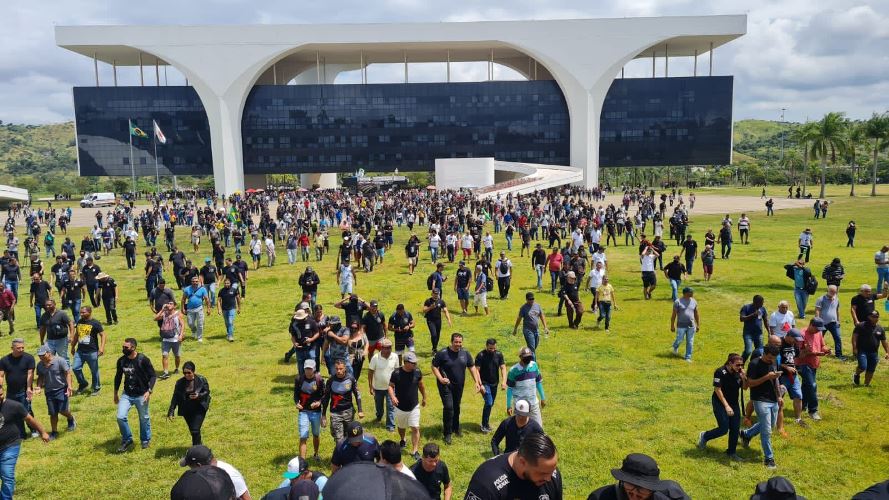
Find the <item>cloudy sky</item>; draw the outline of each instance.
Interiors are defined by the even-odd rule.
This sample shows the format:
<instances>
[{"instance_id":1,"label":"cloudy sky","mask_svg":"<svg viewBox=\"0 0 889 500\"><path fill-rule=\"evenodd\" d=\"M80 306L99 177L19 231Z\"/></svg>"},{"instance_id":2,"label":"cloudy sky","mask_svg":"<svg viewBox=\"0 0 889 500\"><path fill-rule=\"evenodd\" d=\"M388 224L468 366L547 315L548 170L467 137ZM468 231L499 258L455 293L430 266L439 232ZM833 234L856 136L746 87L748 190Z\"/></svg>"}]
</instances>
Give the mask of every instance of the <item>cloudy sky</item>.
<instances>
[{"instance_id":1,"label":"cloudy sky","mask_svg":"<svg viewBox=\"0 0 889 500\"><path fill-rule=\"evenodd\" d=\"M119 24L163 24L332 23L501 20L725 14L748 14L748 35L716 51L713 74L735 74L735 118L778 119L781 107L787 108L786 119L796 121L818 118L828 111L845 111L851 118L867 118L872 112L889 110L889 0L708 0L635 0L631 2L604 2L596 0L482 0L329 0L322 2L271 0L196 0L125 2L106 0L42 0L6 3L0 23L0 121L19 123L53 123L72 119L71 86L93 84L92 61L54 46L54 25ZM462 79L484 79L485 64L460 67ZM639 61L628 66L626 76L646 76L651 66ZM671 76L691 72L691 62L671 61ZM138 73L119 71L120 84L137 83ZM432 78L434 70L411 70L412 79ZM371 81L385 81L393 74L380 67ZM181 74L167 73L169 84L182 84ZM110 81L110 69L102 68L102 79ZM498 77L510 78L509 71L499 71Z\"/></svg>"}]
</instances>

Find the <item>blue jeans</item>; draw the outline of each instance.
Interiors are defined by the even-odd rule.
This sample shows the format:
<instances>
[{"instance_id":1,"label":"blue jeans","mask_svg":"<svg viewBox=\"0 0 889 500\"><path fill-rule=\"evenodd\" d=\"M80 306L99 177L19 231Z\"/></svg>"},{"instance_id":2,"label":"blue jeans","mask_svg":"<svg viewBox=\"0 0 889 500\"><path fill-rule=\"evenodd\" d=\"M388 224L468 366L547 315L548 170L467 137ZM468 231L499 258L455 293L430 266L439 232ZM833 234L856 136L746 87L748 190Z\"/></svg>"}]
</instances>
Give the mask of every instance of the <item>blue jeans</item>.
<instances>
[{"instance_id":1,"label":"blue jeans","mask_svg":"<svg viewBox=\"0 0 889 500\"><path fill-rule=\"evenodd\" d=\"M839 322L831 322L824 325L826 330L830 332L834 342L834 351L836 357L842 357L842 349L841 328Z\"/></svg>"},{"instance_id":2,"label":"blue jeans","mask_svg":"<svg viewBox=\"0 0 889 500\"><path fill-rule=\"evenodd\" d=\"M877 268L877 273L878 279L876 291L879 293L882 289L883 283L885 281L889 281L889 268Z\"/></svg>"},{"instance_id":3,"label":"blue jeans","mask_svg":"<svg viewBox=\"0 0 889 500\"><path fill-rule=\"evenodd\" d=\"M297 253L297 249L292 249L288 248L287 250L288 258L288 263L293 265L296 261Z\"/></svg>"},{"instance_id":4,"label":"blue jeans","mask_svg":"<svg viewBox=\"0 0 889 500\"><path fill-rule=\"evenodd\" d=\"M17 444L0 451L0 481L2 481L2 486L0 486L0 500L12 500L14 496L15 484L15 467L19 456L21 444Z\"/></svg>"},{"instance_id":5,"label":"blue jeans","mask_svg":"<svg viewBox=\"0 0 889 500\"><path fill-rule=\"evenodd\" d=\"M209 299L212 307L216 307L216 295L217 283L213 282L215 283L209 284L205 284L204 287L207 291L209 295Z\"/></svg>"},{"instance_id":6,"label":"blue jeans","mask_svg":"<svg viewBox=\"0 0 889 500\"><path fill-rule=\"evenodd\" d=\"M556 290L559 283L559 272L557 271L552 271L551 269L550 273L551 281L551 293L555 293Z\"/></svg>"},{"instance_id":7,"label":"blue jeans","mask_svg":"<svg viewBox=\"0 0 889 500\"><path fill-rule=\"evenodd\" d=\"M681 282L681 280L670 279L671 293L671 299L674 301L678 299L678 292Z\"/></svg>"},{"instance_id":8,"label":"blue jeans","mask_svg":"<svg viewBox=\"0 0 889 500\"><path fill-rule=\"evenodd\" d=\"M25 409L29 415L34 416L32 408L31 402L32 401L28 400L26 391L22 391L14 394L11 393L7 393L7 398L14 400L22 404ZM22 439L25 439L27 436L25 429L25 424L23 420L18 426ZM35 429L29 427L31 431L35 431Z\"/></svg>"},{"instance_id":9,"label":"blue jeans","mask_svg":"<svg viewBox=\"0 0 889 500\"><path fill-rule=\"evenodd\" d=\"M598 304L599 310L599 314L597 322L603 319L605 320L605 329L608 330L610 325L611 315L611 309L612 303L600 301Z\"/></svg>"},{"instance_id":10,"label":"blue jeans","mask_svg":"<svg viewBox=\"0 0 889 500\"><path fill-rule=\"evenodd\" d=\"M431 259L433 263L437 262L439 248L435 247L431 247L430 250L431 255Z\"/></svg>"},{"instance_id":11,"label":"blue jeans","mask_svg":"<svg viewBox=\"0 0 889 500\"><path fill-rule=\"evenodd\" d=\"M395 427L394 406L388 394L388 390L380 390L374 389L374 396L376 415L376 417L379 421L383 416L383 404L385 400L386 420L386 425L387 429L394 429Z\"/></svg>"},{"instance_id":12,"label":"blue jeans","mask_svg":"<svg viewBox=\"0 0 889 500\"><path fill-rule=\"evenodd\" d=\"M50 346L55 352L59 356L63 358L67 361L69 361L68 352L68 337L64 337L60 339L46 339L46 345Z\"/></svg>"},{"instance_id":13,"label":"blue jeans","mask_svg":"<svg viewBox=\"0 0 889 500\"><path fill-rule=\"evenodd\" d=\"M544 266L540 264L538 264L534 266L537 277L537 286L538 290L542 290L542 279Z\"/></svg>"},{"instance_id":14,"label":"blue jeans","mask_svg":"<svg viewBox=\"0 0 889 500\"><path fill-rule=\"evenodd\" d=\"M507 236L505 237L507 245L507 248L510 252L512 249L512 236Z\"/></svg>"},{"instance_id":15,"label":"blue jeans","mask_svg":"<svg viewBox=\"0 0 889 500\"><path fill-rule=\"evenodd\" d=\"M320 436L321 411L304 411L299 412L298 420L300 440L307 440L311 431L312 436Z\"/></svg>"},{"instance_id":16,"label":"blue jeans","mask_svg":"<svg viewBox=\"0 0 889 500\"><path fill-rule=\"evenodd\" d=\"M798 372L797 375L802 377L803 406L807 408L810 414L818 411L817 386L817 382L816 377L817 373L817 369L804 365L798 365L797 368Z\"/></svg>"},{"instance_id":17,"label":"blue jeans","mask_svg":"<svg viewBox=\"0 0 889 500\"><path fill-rule=\"evenodd\" d=\"M679 346L684 336L686 345L685 354L685 359L690 360L692 356L693 346L695 331L695 326L689 327L676 327L676 338L673 344L673 349L678 349Z\"/></svg>"},{"instance_id":18,"label":"blue jeans","mask_svg":"<svg viewBox=\"0 0 889 500\"><path fill-rule=\"evenodd\" d=\"M127 414L132 406L136 407L139 416L140 428L140 440L142 443L151 441L151 429L149 409L149 403L145 402L142 396L130 396L126 394L121 394L117 410L117 420L123 443L131 442L133 437L128 422Z\"/></svg>"},{"instance_id":19,"label":"blue jeans","mask_svg":"<svg viewBox=\"0 0 889 500\"><path fill-rule=\"evenodd\" d=\"M34 306L35 316L35 320L37 328L39 329L40 325L40 319L44 308L42 305L35 303Z\"/></svg>"},{"instance_id":20,"label":"blue jeans","mask_svg":"<svg viewBox=\"0 0 889 500\"><path fill-rule=\"evenodd\" d=\"M743 333L744 346L744 350L742 354L742 357L745 362L753 352L761 353L763 348L762 341L762 333L755 334L747 333Z\"/></svg>"},{"instance_id":21,"label":"blue jeans","mask_svg":"<svg viewBox=\"0 0 889 500\"><path fill-rule=\"evenodd\" d=\"M877 365L879 361L879 357L878 352L873 352L867 353L859 352L857 356L858 364L858 369L864 372L874 373L876 369Z\"/></svg>"},{"instance_id":22,"label":"blue jeans","mask_svg":"<svg viewBox=\"0 0 889 500\"><path fill-rule=\"evenodd\" d=\"M749 439L759 434L765 460L774 458L771 442L772 429L777 424L778 402L752 401L758 418L758 422L748 429L742 432L742 436Z\"/></svg>"},{"instance_id":23,"label":"blue jeans","mask_svg":"<svg viewBox=\"0 0 889 500\"><path fill-rule=\"evenodd\" d=\"M729 402L733 410L734 416L729 416L720 400L714 394L711 399L713 409L713 413L717 423L717 427L706 432L703 438L705 442L721 437L727 434L729 435L728 442L727 455L734 455L736 452L737 444L740 431L741 415L741 410L737 403Z\"/></svg>"},{"instance_id":24,"label":"blue jeans","mask_svg":"<svg viewBox=\"0 0 889 500\"><path fill-rule=\"evenodd\" d=\"M526 328L523 328L522 332L526 342L527 346L532 352L533 357L536 361L536 349L539 343L539 331Z\"/></svg>"},{"instance_id":25,"label":"blue jeans","mask_svg":"<svg viewBox=\"0 0 889 500\"><path fill-rule=\"evenodd\" d=\"M70 308L72 314L73 320L75 324L79 322L80 316L80 311L82 299L78 298L79 299L69 302Z\"/></svg>"},{"instance_id":26,"label":"blue jeans","mask_svg":"<svg viewBox=\"0 0 889 500\"><path fill-rule=\"evenodd\" d=\"M226 329L227 337L232 340L234 331L234 322L236 315L237 311L235 308L230 310L223 310L222 313L223 318Z\"/></svg>"},{"instance_id":27,"label":"blue jeans","mask_svg":"<svg viewBox=\"0 0 889 500\"><path fill-rule=\"evenodd\" d=\"M314 348L302 348L296 350L296 355L298 367L298 373L303 373L305 361L310 359L315 360L315 352L316 352ZM347 367L349 366L349 363L346 363Z\"/></svg>"},{"instance_id":28,"label":"blue jeans","mask_svg":"<svg viewBox=\"0 0 889 500\"><path fill-rule=\"evenodd\" d=\"M92 379L92 390L97 391L101 388L100 384L98 356L98 352L89 352L83 353L78 350L74 356L74 361L72 369L78 382L80 388L85 388L88 384L83 372L83 365L87 364L90 368Z\"/></svg>"},{"instance_id":29,"label":"blue jeans","mask_svg":"<svg viewBox=\"0 0 889 500\"><path fill-rule=\"evenodd\" d=\"M808 302L809 294L803 289L798 288L794 287L794 297L796 304L798 312L797 319L805 319L805 310Z\"/></svg>"},{"instance_id":30,"label":"blue jeans","mask_svg":"<svg viewBox=\"0 0 889 500\"><path fill-rule=\"evenodd\" d=\"M484 391L483 393L484 405L482 413L482 421L481 425L484 427L490 427L490 423L489 421L491 412L495 402L498 389L498 384L494 383L495 384L483 384Z\"/></svg>"}]
</instances>

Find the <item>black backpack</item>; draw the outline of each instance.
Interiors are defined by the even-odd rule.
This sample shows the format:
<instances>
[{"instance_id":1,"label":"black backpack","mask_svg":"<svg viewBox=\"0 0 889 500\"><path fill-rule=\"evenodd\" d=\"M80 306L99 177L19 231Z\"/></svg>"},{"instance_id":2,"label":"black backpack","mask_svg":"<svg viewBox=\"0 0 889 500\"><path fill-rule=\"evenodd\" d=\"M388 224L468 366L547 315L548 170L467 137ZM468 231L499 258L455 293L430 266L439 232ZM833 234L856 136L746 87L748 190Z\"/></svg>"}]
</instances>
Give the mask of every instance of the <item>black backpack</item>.
<instances>
[{"instance_id":1,"label":"black backpack","mask_svg":"<svg viewBox=\"0 0 889 500\"><path fill-rule=\"evenodd\" d=\"M427 278L426 285L428 290L432 291L435 285L435 273L431 273Z\"/></svg>"},{"instance_id":2,"label":"black backpack","mask_svg":"<svg viewBox=\"0 0 889 500\"><path fill-rule=\"evenodd\" d=\"M509 270L509 268L508 261L506 260L501 259L499 262L499 269L501 274L504 275L508 274Z\"/></svg>"},{"instance_id":3,"label":"black backpack","mask_svg":"<svg viewBox=\"0 0 889 500\"><path fill-rule=\"evenodd\" d=\"M814 276L810 274L805 284L805 290L808 295L813 295L817 292L818 286L818 281Z\"/></svg>"}]
</instances>

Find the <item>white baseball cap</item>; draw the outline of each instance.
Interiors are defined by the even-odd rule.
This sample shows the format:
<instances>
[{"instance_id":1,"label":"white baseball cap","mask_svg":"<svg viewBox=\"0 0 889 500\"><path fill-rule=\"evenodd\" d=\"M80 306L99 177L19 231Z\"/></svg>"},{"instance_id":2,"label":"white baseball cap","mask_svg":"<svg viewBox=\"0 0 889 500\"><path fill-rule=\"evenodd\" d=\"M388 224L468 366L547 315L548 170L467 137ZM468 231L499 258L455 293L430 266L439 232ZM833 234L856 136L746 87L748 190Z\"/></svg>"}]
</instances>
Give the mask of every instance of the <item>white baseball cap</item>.
<instances>
[{"instance_id":1,"label":"white baseball cap","mask_svg":"<svg viewBox=\"0 0 889 500\"><path fill-rule=\"evenodd\" d=\"M530 416L530 406L527 400L518 400L515 404L515 414L521 416Z\"/></svg>"}]
</instances>

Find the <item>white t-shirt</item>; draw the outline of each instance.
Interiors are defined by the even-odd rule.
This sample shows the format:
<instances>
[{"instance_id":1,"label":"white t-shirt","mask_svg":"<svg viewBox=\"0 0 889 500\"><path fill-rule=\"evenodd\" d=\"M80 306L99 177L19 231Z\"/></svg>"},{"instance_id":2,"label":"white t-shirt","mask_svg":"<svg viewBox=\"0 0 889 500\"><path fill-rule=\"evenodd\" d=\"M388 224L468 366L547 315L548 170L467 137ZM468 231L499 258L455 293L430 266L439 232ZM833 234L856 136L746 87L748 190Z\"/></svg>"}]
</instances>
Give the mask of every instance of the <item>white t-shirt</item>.
<instances>
[{"instance_id":1,"label":"white t-shirt","mask_svg":"<svg viewBox=\"0 0 889 500\"><path fill-rule=\"evenodd\" d=\"M374 372L372 384L375 390L388 390L391 374L399 367L398 356L391 352L388 358L384 358L380 353L375 353L370 362L368 368Z\"/></svg>"},{"instance_id":2,"label":"white t-shirt","mask_svg":"<svg viewBox=\"0 0 889 500\"><path fill-rule=\"evenodd\" d=\"M470 235L464 235L461 241L461 248L467 249L471 249L473 246L473 237Z\"/></svg>"},{"instance_id":3,"label":"white t-shirt","mask_svg":"<svg viewBox=\"0 0 889 500\"><path fill-rule=\"evenodd\" d=\"M483 238L483 244L485 248L492 248L493 246L493 237L489 234Z\"/></svg>"},{"instance_id":4,"label":"white t-shirt","mask_svg":"<svg viewBox=\"0 0 889 500\"><path fill-rule=\"evenodd\" d=\"M399 469L394 469L396 470L416 481L416 478L412 471L402 462L401 464L401 468Z\"/></svg>"},{"instance_id":5,"label":"white t-shirt","mask_svg":"<svg viewBox=\"0 0 889 500\"><path fill-rule=\"evenodd\" d=\"M216 466L224 470L229 476L234 484L235 494L238 498L248 491L248 488L242 474L235 468L231 465L222 461L217 460Z\"/></svg>"},{"instance_id":6,"label":"white t-shirt","mask_svg":"<svg viewBox=\"0 0 889 500\"><path fill-rule=\"evenodd\" d=\"M655 268L655 257L651 254L647 254L640 257L641 263L641 272L654 272Z\"/></svg>"},{"instance_id":7,"label":"white t-shirt","mask_svg":"<svg viewBox=\"0 0 889 500\"><path fill-rule=\"evenodd\" d=\"M780 311L774 311L769 318L769 323L770 331L779 332L786 332L795 327L795 321L793 312L788 308L787 312L782 314Z\"/></svg>"},{"instance_id":8,"label":"white t-shirt","mask_svg":"<svg viewBox=\"0 0 889 500\"><path fill-rule=\"evenodd\" d=\"M800 241L800 245L805 246L811 246L813 238L811 233L802 232L800 235L799 239Z\"/></svg>"},{"instance_id":9,"label":"white t-shirt","mask_svg":"<svg viewBox=\"0 0 889 500\"><path fill-rule=\"evenodd\" d=\"M591 255L591 259L593 267L595 267L596 262L602 262L604 267L607 261L606 253L602 252L595 252Z\"/></svg>"},{"instance_id":10,"label":"white t-shirt","mask_svg":"<svg viewBox=\"0 0 889 500\"><path fill-rule=\"evenodd\" d=\"M436 234L432 234L434 235L430 236L429 241L430 248L439 248L441 241L441 237Z\"/></svg>"},{"instance_id":11,"label":"white t-shirt","mask_svg":"<svg viewBox=\"0 0 889 500\"><path fill-rule=\"evenodd\" d=\"M595 268L590 271L589 278L589 284L590 288L597 288L602 285L602 281L606 274L606 270L604 268L600 269Z\"/></svg>"}]
</instances>

